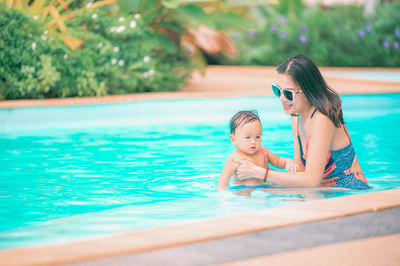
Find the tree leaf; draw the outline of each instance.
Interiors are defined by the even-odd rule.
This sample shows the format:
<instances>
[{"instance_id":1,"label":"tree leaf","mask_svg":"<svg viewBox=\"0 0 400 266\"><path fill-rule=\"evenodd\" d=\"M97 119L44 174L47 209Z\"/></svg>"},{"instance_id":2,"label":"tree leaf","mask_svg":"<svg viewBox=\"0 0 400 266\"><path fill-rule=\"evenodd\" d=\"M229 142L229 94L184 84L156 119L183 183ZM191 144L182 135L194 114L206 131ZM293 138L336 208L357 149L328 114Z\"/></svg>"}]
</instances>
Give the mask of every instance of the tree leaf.
<instances>
[{"instance_id":1,"label":"tree leaf","mask_svg":"<svg viewBox=\"0 0 400 266\"><path fill-rule=\"evenodd\" d=\"M117 0L106 0L102 1L99 1L95 3L94 3L88 7L86 8L89 10L100 7L105 5L109 5L115 2Z\"/></svg>"},{"instance_id":2,"label":"tree leaf","mask_svg":"<svg viewBox=\"0 0 400 266\"><path fill-rule=\"evenodd\" d=\"M141 14L142 18L146 24L148 24L154 19L162 12L160 8L158 6L158 1L156 0L142 0L136 10L137 13Z\"/></svg>"},{"instance_id":3,"label":"tree leaf","mask_svg":"<svg viewBox=\"0 0 400 266\"><path fill-rule=\"evenodd\" d=\"M117 0L117 2L119 7L119 11L124 13L128 14L136 10L139 6L142 0Z\"/></svg>"},{"instance_id":4,"label":"tree leaf","mask_svg":"<svg viewBox=\"0 0 400 266\"><path fill-rule=\"evenodd\" d=\"M227 7L231 7L248 6L264 5L271 4L278 4L279 2L279 0L227 0L224 2L224 6Z\"/></svg>"},{"instance_id":5,"label":"tree leaf","mask_svg":"<svg viewBox=\"0 0 400 266\"><path fill-rule=\"evenodd\" d=\"M250 21L232 12L223 12L216 10L211 14L215 25L217 30L226 30L236 28L250 28L254 25Z\"/></svg>"},{"instance_id":6,"label":"tree leaf","mask_svg":"<svg viewBox=\"0 0 400 266\"><path fill-rule=\"evenodd\" d=\"M65 35L63 34L59 34L60 37L68 47L72 50L74 50L81 46L83 44L83 40L81 39L70 36Z\"/></svg>"},{"instance_id":7,"label":"tree leaf","mask_svg":"<svg viewBox=\"0 0 400 266\"><path fill-rule=\"evenodd\" d=\"M163 6L167 7L168 8L175 9L179 7L184 1L185 3L185 0L162 0L161 2Z\"/></svg>"},{"instance_id":8,"label":"tree leaf","mask_svg":"<svg viewBox=\"0 0 400 266\"><path fill-rule=\"evenodd\" d=\"M177 51L177 47L175 43L173 41L163 34L159 33L152 33L154 34L149 34L144 36L144 38L149 47L153 49L161 49L165 50L170 53L174 53Z\"/></svg>"},{"instance_id":9,"label":"tree leaf","mask_svg":"<svg viewBox=\"0 0 400 266\"><path fill-rule=\"evenodd\" d=\"M46 5L46 0L37 0L33 2L29 9L29 13L33 16L34 15L38 15L42 13L43 13L44 8Z\"/></svg>"},{"instance_id":10,"label":"tree leaf","mask_svg":"<svg viewBox=\"0 0 400 266\"><path fill-rule=\"evenodd\" d=\"M203 9L196 5L191 4L187 5L181 6L177 9L177 15L176 19L182 23L182 24L191 26L195 28L196 28L201 25L204 25L210 28L215 29L215 25L212 20L210 15L205 13Z\"/></svg>"}]
</instances>

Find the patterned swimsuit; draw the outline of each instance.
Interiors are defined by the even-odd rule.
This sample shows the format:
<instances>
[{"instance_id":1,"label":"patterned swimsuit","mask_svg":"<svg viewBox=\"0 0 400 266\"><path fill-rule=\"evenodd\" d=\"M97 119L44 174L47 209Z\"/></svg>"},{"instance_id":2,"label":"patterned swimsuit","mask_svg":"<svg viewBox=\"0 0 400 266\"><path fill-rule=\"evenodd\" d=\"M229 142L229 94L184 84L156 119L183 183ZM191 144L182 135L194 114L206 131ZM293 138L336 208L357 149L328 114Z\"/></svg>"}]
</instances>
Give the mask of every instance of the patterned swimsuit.
<instances>
[{"instance_id":1,"label":"patterned swimsuit","mask_svg":"<svg viewBox=\"0 0 400 266\"><path fill-rule=\"evenodd\" d=\"M356 158L355 151L350 138L349 134L345 125L343 125L346 133L350 140L350 144L342 149L330 151L328 155L327 162L324 172L323 178L321 182L322 186L326 186L341 187L353 189L365 189L369 188L368 183L365 177L361 171L361 169L357 172L352 172L351 169ZM306 148L304 154L299 133L299 116L297 123L297 135L300 148L300 153L302 162L305 168L307 154L310 138L310 130L309 130L313 116L317 110L315 109L310 117L306 131L307 136L306 141Z\"/></svg>"}]
</instances>

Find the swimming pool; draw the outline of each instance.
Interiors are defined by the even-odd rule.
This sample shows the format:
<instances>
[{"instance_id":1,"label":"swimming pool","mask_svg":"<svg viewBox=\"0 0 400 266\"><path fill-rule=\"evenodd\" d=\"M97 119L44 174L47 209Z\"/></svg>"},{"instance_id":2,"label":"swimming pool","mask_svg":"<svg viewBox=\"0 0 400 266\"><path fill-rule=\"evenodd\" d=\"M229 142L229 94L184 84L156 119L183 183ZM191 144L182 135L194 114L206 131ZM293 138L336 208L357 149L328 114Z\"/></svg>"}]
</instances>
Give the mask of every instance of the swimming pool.
<instances>
[{"instance_id":1,"label":"swimming pool","mask_svg":"<svg viewBox=\"0 0 400 266\"><path fill-rule=\"evenodd\" d=\"M282 113L279 101L272 97L209 99L156 101L87 106L30 108L0 110L0 165L3 170L0 174L0 249L45 243L60 242L99 235L179 222L292 204L298 201L346 195L366 191L326 192L315 192L304 190L294 192L256 190L251 192L251 198L233 191L216 192L216 181L226 158L234 149L229 140L228 123L230 118L236 111L244 109L258 109L263 125L263 144L282 156L291 156L293 148L289 118ZM360 163L374 191L400 187L398 153L399 148L398 133L400 129L400 94L347 96L342 96L345 120L352 137Z\"/></svg>"},{"instance_id":2,"label":"swimming pool","mask_svg":"<svg viewBox=\"0 0 400 266\"><path fill-rule=\"evenodd\" d=\"M347 71L327 70L329 71L324 71L326 75L333 74L342 77L346 77L355 78L365 80L385 81L388 82L399 82L400 80L400 72L398 71Z\"/></svg>"},{"instance_id":3,"label":"swimming pool","mask_svg":"<svg viewBox=\"0 0 400 266\"><path fill-rule=\"evenodd\" d=\"M400 76L399 72L374 72L362 71L364 72L351 72L346 74L349 76L353 76L359 78L370 80L392 81L396 82L400 81Z\"/></svg>"}]
</instances>

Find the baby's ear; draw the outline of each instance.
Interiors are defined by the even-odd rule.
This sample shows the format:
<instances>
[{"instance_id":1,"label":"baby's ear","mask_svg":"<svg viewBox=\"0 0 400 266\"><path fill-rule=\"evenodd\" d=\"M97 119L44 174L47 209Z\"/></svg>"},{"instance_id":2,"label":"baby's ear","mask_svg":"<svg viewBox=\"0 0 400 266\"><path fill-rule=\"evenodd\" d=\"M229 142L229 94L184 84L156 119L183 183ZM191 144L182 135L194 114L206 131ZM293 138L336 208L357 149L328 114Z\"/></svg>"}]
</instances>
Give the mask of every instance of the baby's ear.
<instances>
[{"instance_id":1,"label":"baby's ear","mask_svg":"<svg viewBox=\"0 0 400 266\"><path fill-rule=\"evenodd\" d=\"M230 139L233 145L235 145L235 138L234 134L230 134Z\"/></svg>"}]
</instances>

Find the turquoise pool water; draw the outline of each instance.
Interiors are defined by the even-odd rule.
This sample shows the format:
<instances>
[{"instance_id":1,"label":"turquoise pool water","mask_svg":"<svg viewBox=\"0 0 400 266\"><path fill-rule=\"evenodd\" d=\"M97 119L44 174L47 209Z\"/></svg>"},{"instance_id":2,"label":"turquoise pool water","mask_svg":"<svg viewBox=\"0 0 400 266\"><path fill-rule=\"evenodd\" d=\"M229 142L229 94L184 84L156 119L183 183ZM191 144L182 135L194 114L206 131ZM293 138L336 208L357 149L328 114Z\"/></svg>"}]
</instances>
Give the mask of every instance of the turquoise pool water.
<instances>
[{"instance_id":1,"label":"turquoise pool water","mask_svg":"<svg viewBox=\"0 0 400 266\"><path fill-rule=\"evenodd\" d=\"M392 81L399 82L400 80L400 72L375 72L371 71L371 72L364 71L362 72L351 72L345 73L345 75L363 78L364 79L378 80L387 81Z\"/></svg>"},{"instance_id":2,"label":"turquoise pool water","mask_svg":"<svg viewBox=\"0 0 400 266\"><path fill-rule=\"evenodd\" d=\"M400 82L400 71L381 71L383 70L377 71L342 71L328 70L324 73L328 75L330 74L334 74L342 77L346 77L359 78L366 80L388 81L396 82Z\"/></svg>"},{"instance_id":3,"label":"turquoise pool water","mask_svg":"<svg viewBox=\"0 0 400 266\"><path fill-rule=\"evenodd\" d=\"M236 111L244 109L258 109L263 125L262 143L281 156L292 156L293 148L289 117L282 112L279 101L272 97L155 101L88 106L27 108L0 110L0 213L0 249L47 243L57 243L70 240L148 227L287 205L306 200L334 197L368 191L320 192L298 189L286 194L284 190L265 190L216 192L216 182L225 160L234 149L229 140L229 119ZM363 170L372 187L369 192L400 187L399 139L400 125L400 94L342 96L345 119Z\"/></svg>"}]
</instances>

